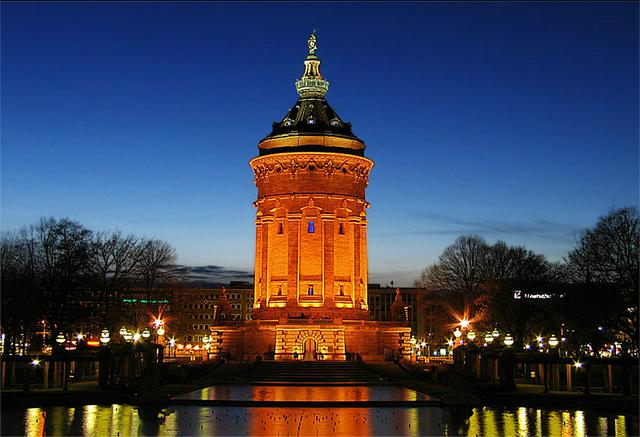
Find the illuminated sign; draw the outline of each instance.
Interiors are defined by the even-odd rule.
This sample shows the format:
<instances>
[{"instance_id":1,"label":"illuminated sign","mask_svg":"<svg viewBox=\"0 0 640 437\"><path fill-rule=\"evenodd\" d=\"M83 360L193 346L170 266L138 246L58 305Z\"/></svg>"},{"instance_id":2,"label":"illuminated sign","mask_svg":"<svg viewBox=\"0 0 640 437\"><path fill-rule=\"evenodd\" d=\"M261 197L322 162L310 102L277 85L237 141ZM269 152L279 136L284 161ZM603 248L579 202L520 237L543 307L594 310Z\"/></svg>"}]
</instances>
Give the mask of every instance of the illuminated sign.
<instances>
[{"instance_id":1,"label":"illuminated sign","mask_svg":"<svg viewBox=\"0 0 640 437\"><path fill-rule=\"evenodd\" d=\"M126 299L122 299L123 304L124 303L138 303L136 302L145 303L158 303L167 304L170 302L166 299L158 299L160 300L154 299L150 299L152 300L146 299L124 298Z\"/></svg>"},{"instance_id":2,"label":"illuminated sign","mask_svg":"<svg viewBox=\"0 0 640 437\"><path fill-rule=\"evenodd\" d=\"M524 293L520 290L515 290L513 294L513 298L516 299L550 299L555 296L553 295L555 294L545 293ZM559 294L561 295L556 295L561 298L564 297L564 294Z\"/></svg>"}]
</instances>

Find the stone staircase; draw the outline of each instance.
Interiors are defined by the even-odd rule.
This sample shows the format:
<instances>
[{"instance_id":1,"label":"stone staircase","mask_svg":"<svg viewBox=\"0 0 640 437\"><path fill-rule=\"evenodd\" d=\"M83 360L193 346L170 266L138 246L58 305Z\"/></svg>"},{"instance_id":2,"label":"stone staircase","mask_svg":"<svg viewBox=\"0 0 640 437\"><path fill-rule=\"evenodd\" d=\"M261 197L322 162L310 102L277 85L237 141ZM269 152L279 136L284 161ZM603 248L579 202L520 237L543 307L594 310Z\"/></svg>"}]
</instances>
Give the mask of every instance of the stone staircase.
<instances>
[{"instance_id":1,"label":"stone staircase","mask_svg":"<svg viewBox=\"0 0 640 437\"><path fill-rule=\"evenodd\" d=\"M348 361L263 361L253 366L240 378L243 382L264 383L285 383L294 384L299 383L311 384L315 383L320 384L356 384L381 382L381 376L363 367L356 362Z\"/></svg>"}]
</instances>

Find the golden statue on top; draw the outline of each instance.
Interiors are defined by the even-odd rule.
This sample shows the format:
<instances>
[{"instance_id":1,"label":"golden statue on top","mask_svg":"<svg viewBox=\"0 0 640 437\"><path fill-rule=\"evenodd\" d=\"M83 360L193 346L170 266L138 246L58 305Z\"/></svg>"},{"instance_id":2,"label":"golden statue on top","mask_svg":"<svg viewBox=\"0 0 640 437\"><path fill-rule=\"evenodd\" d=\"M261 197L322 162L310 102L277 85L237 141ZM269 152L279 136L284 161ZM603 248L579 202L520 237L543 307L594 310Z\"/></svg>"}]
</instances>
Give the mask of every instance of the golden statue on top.
<instances>
[{"instance_id":1,"label":"golden statue on top","mask_svg":"<svg viewBox=\"0 0 640 437\"><path fill-rule=\"evenodd\" d=\"M311 35L308 40L308 45L309 53L313 55L317 49L315 32L317 32L314 29Z\"/></svg>"}]
</instances>

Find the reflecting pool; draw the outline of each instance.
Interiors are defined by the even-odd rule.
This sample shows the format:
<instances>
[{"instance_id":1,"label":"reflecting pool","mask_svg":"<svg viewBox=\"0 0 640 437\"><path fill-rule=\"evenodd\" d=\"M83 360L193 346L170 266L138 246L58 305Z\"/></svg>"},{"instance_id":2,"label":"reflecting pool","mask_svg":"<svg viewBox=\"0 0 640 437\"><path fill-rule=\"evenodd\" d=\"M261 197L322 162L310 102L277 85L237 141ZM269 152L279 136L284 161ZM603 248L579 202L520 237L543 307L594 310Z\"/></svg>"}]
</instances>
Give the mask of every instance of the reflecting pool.
<instances>
[{"instance_id":1,"label":"reflecting pool","mask_svg":"<svg viewBox=\"0 0 640 437\"><path fill-rule=\"evenodd\" d=\"M59 407L16 409L3 409L1 413L1 432L2 436L21 435L33 436L54 435L129 436L144 435L176 436L181 435L213 435L308 436L331 435L341 436L366 435L407 435L530 436L595 436L599 435L626 436L639 435L638 416L564 410L548 410L532 408L444 408L440 407L372 408L298 408L173 406L162 409L151 409L116 404L106 406L90 405L75 407Z\"/></svg>"},{"instance_id":2,"label":"reflecting pool","mask_svg":"<svg viewBox=\"0 0 640 437\"><path fill-rule=\"evenodd\" d=\"M220 400L243 401L266 401L277 402L286 401L307 402L386 401L424 401L435 400L429 396L401 386L285 386L219 385L195 391L178 397L178 399L193 400Z\"/></svg>"}]
</instances>

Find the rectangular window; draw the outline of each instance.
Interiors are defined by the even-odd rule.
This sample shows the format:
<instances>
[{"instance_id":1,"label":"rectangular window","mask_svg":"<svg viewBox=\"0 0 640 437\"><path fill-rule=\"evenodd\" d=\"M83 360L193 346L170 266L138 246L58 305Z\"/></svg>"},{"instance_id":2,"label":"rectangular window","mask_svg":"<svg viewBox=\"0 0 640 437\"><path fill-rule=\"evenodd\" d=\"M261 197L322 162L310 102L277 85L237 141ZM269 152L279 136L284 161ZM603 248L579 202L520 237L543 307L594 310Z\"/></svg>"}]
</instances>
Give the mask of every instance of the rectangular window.
<instances>
[{"instance_id":1,"label":"rectangular window","mask_svg":"<svg viewBox=\"0 0 640 437\"><path fill-rule=\"evenodd\" d=\"M308 233L314 233L315 231L315 226L314 221L308 221Z\"/></svg>"},{"instance_id":2,"label":"rectangular window","mask_svg":"<svg viewBox=\"0 0 640 437\"><path fill-rule=\"evenodd\" d=\"M339 223L339 233L340 235L344 235L344 227L343 223Z\"/></svg>"},{"instance_id":3,"label":"rectangular window","mask_svg":"<svg viewBox=\"0 0 640 437\"><path fill-rule=\"evenodd\" d=\"M279 223L278 224L278 232L276 233L280 234L283 234L283 223L281 222Z\"/></svg>"},{"instance_id":4,"label":"rectangular window","mask_svg":"<svg viewBox=\"0 0 640 437\"><path fill-rule=\"evenodd\" d=\"M308 295L313 295L314 293L314 286L313 284L309 284L308 287Z\"/></svg>"}]
</instances>

